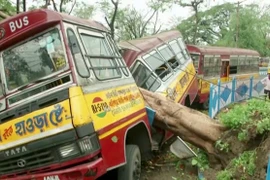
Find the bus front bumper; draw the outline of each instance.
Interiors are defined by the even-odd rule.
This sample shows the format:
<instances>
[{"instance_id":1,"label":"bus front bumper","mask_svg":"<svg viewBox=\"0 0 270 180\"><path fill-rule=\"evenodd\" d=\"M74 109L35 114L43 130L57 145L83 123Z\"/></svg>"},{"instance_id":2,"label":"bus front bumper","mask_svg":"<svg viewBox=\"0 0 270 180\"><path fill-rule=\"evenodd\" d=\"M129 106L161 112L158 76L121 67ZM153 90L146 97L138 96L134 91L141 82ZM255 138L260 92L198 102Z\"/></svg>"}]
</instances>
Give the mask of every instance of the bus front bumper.
<instances>
[{"instance_id":1,"label":"bus front bumper","mask_svg":"<svg viewBox=\"0 0 270 180\"><path fill-rule=\"evenodd\" d=\"M104 162L102 158L98 158L97 160L72 167L64 169L64 170L53 171L49 172L30 175L27 175L19 176L15 178L7 178L2 180L94 180L106 173L106 168Z\"/></svg>"}]
</instances>

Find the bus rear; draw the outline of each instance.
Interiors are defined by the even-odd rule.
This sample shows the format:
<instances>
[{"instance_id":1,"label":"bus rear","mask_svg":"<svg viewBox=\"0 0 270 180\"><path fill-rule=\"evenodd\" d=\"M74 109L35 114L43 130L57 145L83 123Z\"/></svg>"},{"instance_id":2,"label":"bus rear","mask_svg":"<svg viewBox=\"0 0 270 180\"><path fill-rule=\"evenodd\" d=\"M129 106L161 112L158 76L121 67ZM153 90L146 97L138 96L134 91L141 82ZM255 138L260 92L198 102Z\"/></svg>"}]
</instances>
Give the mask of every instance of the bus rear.
<instances>
[{"instance_id":1,"label":"bus rear","mask_svg":"<svg viewBox=\"0 0 270 180\"><path fill-rule=\"evenodd\" d=\"M232 80L233 78L240 79L249 79L252 75L255 79L259 77L259 59L260 55L257 51L246 49L235 48L223 47L205 46L187 45L189 51L193 60L194 65L198 72L199 84L200 89L196 101L200 103L204 109L208 109L209 101L210 83L217 84L219 78L223 82L227 82Z\"/></svg>"},{"instance_id":2,"label":"bus rear","mask_svg":"<svg viewBox=\"0 0 270 180\"><path fill-rule=\"evenodd\" d=\"M150 127L147 116L143 99L136 84L117 49L106 28L98 22L85 20L48 10L34 10L8 18L0 23L0 67L1 71L0 112L0 179L34 180L45 179L96 179L108 171L115 169L118 173L114 179L125 180L139 179L141 159L151 151Z\"/></svg>"}]
</instances>

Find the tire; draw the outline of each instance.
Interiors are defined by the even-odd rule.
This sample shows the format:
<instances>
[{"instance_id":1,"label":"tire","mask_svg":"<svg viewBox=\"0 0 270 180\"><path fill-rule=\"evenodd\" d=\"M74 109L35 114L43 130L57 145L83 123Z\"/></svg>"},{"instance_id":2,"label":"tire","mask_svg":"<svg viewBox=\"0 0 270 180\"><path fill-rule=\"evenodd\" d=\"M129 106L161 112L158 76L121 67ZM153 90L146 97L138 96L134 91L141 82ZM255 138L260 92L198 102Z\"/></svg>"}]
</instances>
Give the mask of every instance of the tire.
<instances>
[{"instance_id":1,"label":"tire","mask_svg":"<svg viewBox=\"0 0 270 180\"><path fill-rule=\"evenodd\" d=\"M126 164L118 169L118 180L140 180L141 172L141 155L139 147L136 145L127 145L126 148Z\"/></svg>"}]
</instances>

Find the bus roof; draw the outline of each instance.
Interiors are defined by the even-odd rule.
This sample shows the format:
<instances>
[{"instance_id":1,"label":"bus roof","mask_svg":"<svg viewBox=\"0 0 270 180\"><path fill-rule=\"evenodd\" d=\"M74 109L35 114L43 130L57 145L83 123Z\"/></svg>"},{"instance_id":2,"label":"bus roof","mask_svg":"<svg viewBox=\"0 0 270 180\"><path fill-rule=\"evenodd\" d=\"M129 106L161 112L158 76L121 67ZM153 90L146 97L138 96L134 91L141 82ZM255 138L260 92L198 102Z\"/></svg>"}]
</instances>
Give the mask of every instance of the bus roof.
<instances>
[{"instance_id":1,"label":"bus roof","mask_svg":"<svg viewBox=\"0 0 270 180\"><path fill-rule=\"evenodd\" d=\"M188 50L190 53L193 52L200 53L203 55L247 55L256 56L260 56L260 55L257 51L248 49L237 48L227 47L209 46L200 46L188 44L187 46Z\"/></svg>"},{"instance_id":2,"label":"bus roof","mask_svg":"<svg viewBox=\"0 0 270 180\"><path fill-rule=\"evenodd\" d=\"M4 49L20 41L32 36L44 30L57 24L61 21L65 21L82 25L91 27L95 29L104 31L108 31L108 29L100 23L96 21L88 20L75 17L62 13L46 9L38 9L34 10L21 13L16 15L8 18L0 22L0 50Z\"/></svg>"},{"instance_id":3,"label":"bus roof","mask_svg":"<svg viewBox=\"0 0 270 180\"><path fill-rule=\"evenodd\" d=\"M180 32L175 30L170 30L172 31L168 31L149 36L144 37L132 40L124 41L122 41L118 44L120 48L124 50L123 57L128 67L130 67L137 58L137 57L147 53L153 49L171 40L172 40L182 36Z\"/></svg>"}]
</instances>

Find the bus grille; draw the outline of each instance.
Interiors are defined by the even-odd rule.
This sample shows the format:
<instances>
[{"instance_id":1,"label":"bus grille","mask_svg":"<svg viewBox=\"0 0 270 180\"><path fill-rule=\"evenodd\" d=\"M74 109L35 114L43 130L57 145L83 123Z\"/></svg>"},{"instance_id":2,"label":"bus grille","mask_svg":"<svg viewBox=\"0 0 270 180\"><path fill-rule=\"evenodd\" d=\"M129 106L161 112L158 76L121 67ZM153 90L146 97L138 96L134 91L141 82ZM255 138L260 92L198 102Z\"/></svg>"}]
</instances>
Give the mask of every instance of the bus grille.
<instances>
[{"instance_id":1,"label":"bus grille","mask_svg":"<svg viewBox=\"0 0 270 180\"><path fill-rule=\"evenodd\" d=\"M29 153L22 156L13 158L7 159L4 161L0 161L0 175L14 173L20 174L20 170L21 171L25 172L27 170L40 167L43 167L47 165L58 161L57 155L55 155L52 147L45 149ZM21 165L25 163L25 166ZM19 162L23 162L24 163L19 163Z\"/></svg>"}]
</instances>

